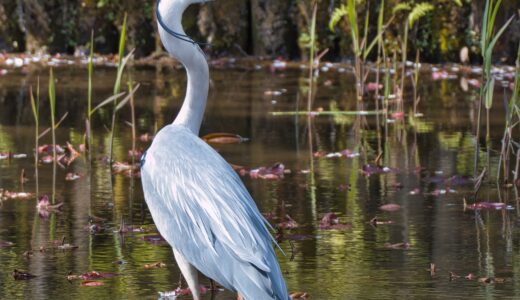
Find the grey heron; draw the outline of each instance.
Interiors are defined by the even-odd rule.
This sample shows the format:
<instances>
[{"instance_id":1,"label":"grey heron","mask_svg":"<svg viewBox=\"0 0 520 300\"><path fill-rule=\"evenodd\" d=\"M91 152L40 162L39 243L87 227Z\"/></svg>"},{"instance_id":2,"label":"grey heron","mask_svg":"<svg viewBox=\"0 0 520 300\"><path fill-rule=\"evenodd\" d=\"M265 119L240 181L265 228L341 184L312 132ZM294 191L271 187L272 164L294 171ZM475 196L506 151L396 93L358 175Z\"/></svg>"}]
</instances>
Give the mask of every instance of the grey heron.
<instances>
[{"instance_id":1,"label":"grey heron","mask_svg":"<svg viewBox=\"0 0 520 300\"><path fill-rule=\"evenodd\" d=\"M185 34L181 24L182 14L190 4L206 2L208 0L157 0L157 11L159 32L163 45L170 54L184 65L187 72L188 82L185 99L179 112L173 123L160 130L142 159L142 183L146 202L159 232L171 246L178 265L189 286L194 299L200 299L197 270L247 300L260 299L270 299L285 300L290 299L273 247L276 242L270 233L268 224L237 174L225 160L211 147L203 141L198 136L207 100L209 85L209 68L204 54L198 45Z\"/></svg>"}]
</instances>

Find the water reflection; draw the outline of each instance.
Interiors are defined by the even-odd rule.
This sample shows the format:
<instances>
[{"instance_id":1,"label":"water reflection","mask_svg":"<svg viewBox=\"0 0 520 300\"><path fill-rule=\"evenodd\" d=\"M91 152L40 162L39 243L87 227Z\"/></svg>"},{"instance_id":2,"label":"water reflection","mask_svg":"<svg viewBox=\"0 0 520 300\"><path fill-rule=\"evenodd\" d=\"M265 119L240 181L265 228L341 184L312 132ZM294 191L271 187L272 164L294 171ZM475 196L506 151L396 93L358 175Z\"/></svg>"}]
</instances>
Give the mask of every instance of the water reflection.
<instances>
[{"instance_id":1,"label":"water reflection","mask_svg":"<svg viewBox=\"0 0 520 300\"><path fill-rule=\"evenodd\" d=\"M278 223L288 213L301 227L285 234L307 237L280 244L289 257L279 257L290 291L308 291L314 299L476 297L511 298L520 292L518 274L519 249L516 235L517 211L463 212L462 195L471 196L471 183L447 187L442 180L455 175L471 175L473 171L473 129L475 92L464 92L455 81L425 82L418 89L423 98L418 108L426 116L421 119L407 119L389 124L375 116L323 116L310 119L306 116L271 116L270 112L304 110L305 72L272 73L229 70L213 72L210 99L201 134L213 132L233 132L252 139L248 143L237 145L218 145L218 150L229 162L251 168L282 162L292 171L282 181L266 181L243 178L262 212L274 214L273 223ZM110 112L102 108L93 120L94 147L92 164L81 156L68 169L57 168L56 200L64 203L62 212L44 220L38 216L35 199L3 201L0 207L0 240L16 243L13 247L0 248L0 299L24 298L155 298L158 292L176 288L179 274L168 246L149 243L145 237L154 234L152 221L145 205L139 181L120 175L111 176L104 158L108 153ZM38 77L45 83L47 71L34 69L0 77L0 152L32 153L34 128L28 94L29 85L35 86ZM143 85L136 95L137 133L152 133L171 122L180 105L184 93L185 79L182 71L133 70L132 78ZM83 142L86 101L86 69L57 69L57 115L70 114L56 133L61 145L68 141L77 146ZM327 73L320 77L314 107L332 111L361 109L355 98L351 74ZM18 178L24 168L30 180L22 187L27 191L35 191L34 166L30 154L27 159L0 160L0 188L11 191L22 191ZM131 130L124 122L130 119L130 108L122 111L114 145L115 159L128 162L128 151L131 147ZM116 277L104 280L105 287L86 288L66 280L67 273L79 274L93 270L117 273ZM99 68L96 72L94 97L99 100L111 95L115 70ZM336 212L353 229L341 231L319 230L318 219L327 212ZM500 199L517 207L513 190L500 190L486 184L480 196L483 200L494 202ZM360 171L365 164L371 164L380 153L382 164L398 171L385 174L363 175ZM40 164L40 194L52 194L52 165ZM502 133L503 112L497 109L492 112L492 139L497 146ZM336 158L314 157L315 152L337 152L346 149L360 153L358 158ZM463 279L469 272L481 277L505 277L505 283L485 284ZM14 268L27 270L39 277L25 282L14 281L10 273ZM49 125L49 109L47 97L42 92L40 130ZM121 219L128 225L147 228L153 232L118 234ZM79 248L72 251L54 249L50 243L63 240ZM88 228L92 215L107 221L95 221L103 230L91 235ZM402 205L399 211L390 213L379 210L379 206L389 203ZM168 268L148 270L142 266L157 261L165 262ZM384 244L411 243L408 250L387 249ZM375 227L369 223L374 216L394 223ZM78 172L83 178L73 182L64 181L67 172ZM499 156L493 152L490 163L491 173L495 174ZM264 95L265 90L288 90L280 96ZM232 293L218 294L217 299L234 299ZM438 270L433 278L428 270L432 261ZM362 109L372 110L375 104L370 99ZM450 282L448 272L463 276ZM148 142L138 142L137 149L146 149ZM34 254L28 258L22 254L31 249ZM50 137L45 137L40 143L50 143Z\"/></svg>"}]
</instances>

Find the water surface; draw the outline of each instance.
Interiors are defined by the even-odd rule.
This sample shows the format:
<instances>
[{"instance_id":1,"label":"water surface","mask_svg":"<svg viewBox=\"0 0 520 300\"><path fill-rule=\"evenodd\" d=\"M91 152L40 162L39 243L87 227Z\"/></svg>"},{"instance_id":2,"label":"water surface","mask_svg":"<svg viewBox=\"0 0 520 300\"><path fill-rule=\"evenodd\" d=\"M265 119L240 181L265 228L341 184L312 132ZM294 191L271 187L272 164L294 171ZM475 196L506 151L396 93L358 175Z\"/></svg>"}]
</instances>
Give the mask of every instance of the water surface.
<instances>
[{"instance_id":1,"label":"water surface","mask_svg":"<svg viewBox=\"0 0 520 300\"><path fill-rule=\"evenodd\" d=\"M201 133L230 132L249 138L249 142L236 145L215 145L219 152L231 163L250 169L282 162L290 172L280 180L242 178L260 208L276 226L288 214L299 224L299 228L283 232L288 239L279 244L288 256L278 255L290 292L307 291L313 299L484 298L514 298L520 296L520 252L516 198L513 190L497 190L494 185L485 185L479 196L480 200L508 202L515 210L472 212L463 210L463 195L471 199L472 182L446 187L444 180L452 176L469 176L473 174L473 153L477 90L462 91L458 80L432 81L426 72L418 92L423 96L419 106L424 117L412 121L408 116L410 101L406 103L406 118L377 130L377 116L273 116L271 112L303 110L306 106L306 72L292 71L273 73L267 71L213 70L210 97ZM0 240L15 243L10 247L0 248L0 299L156 299L159 292L177 288L179 273L168 245L148 242L146 237L156 233L144 200L139 180L111 174L105 162L109 144L110 109L102 109L93 119L94 144L91 170L84 154L67 167L56 169L56 201L64 203L61 212L42 219L36 209L36 199L4 200L0 207ZM47 98L47 70L25 69L0 77L0 152L27 153L27 159L0 160L0 189L35 193L33 153L34 145L34 125L29 99L29 86L35 90L39 78L41 85L41 132L49 126L49 106ZM174 120L184 94L185 76L182 70L132 69L132 79L142 85L136 96L137 133L151 133ZM57 132L57 141L62 145L68 141L78 148L84 137L86 102L86 68L61 68L57 70L57 116L70 113ZM320 76L313 108L327 110L354 110L360 107L355 98L352 74L332 70ZM115 140L114 152L116 161L130 161L127 153L131 146L131 132L125 122L130 120L130 108L125 108L121 114ZM96 104L111 94L115 69L97 67L94 82ZM80 287L81 281L67 281L67 273L80 274L93 270L116 273L115 277L103 279L103 287ZM492 147L499 148L503 125L503 111L498 99L491 116ZM320 230L319 219L328 212L335 212L344 223L350 223L353 228L344 230ZM39 194L52 195L52 163L39 165ZM382 152L382 163L396 172L366 176L360 171L365 164L372 162ZM330 153L348 149L361 154L354 158L314 157L315 152ZM502 277L506 282L486 284L463 278L470 273L483 277ZM15 269L25 270L39 277L25 281L15 281L10 273ZM145 228L149 232L118 234L121 219L128 225ZM93 234L89 233L89 216L104 218L106 222L94 221L105 230ZM387 203L402 205L397 212L384 212L378 208ZM144 264L163 261L168 267L159 269L145 269ZM496 175L498 156L494 150L490 157L491 171ZM64 181L68 172L77 172L83 177L75 182ZM72 251L55 249L63 241L79 247ZM388 249L384 244L409 243L409 249ZM373 226L368 222L375 216L392 224ZM213 299L236 299L232 293L220 292ZM19 179L23 169L30 180L22 186ZM373 98L367 97L366 110L374 110ZM438 267L435 275L429 273L430 262ZM150 143L138 141L138 149L146 149ZM450 282L449 272L463 276ZM281 91L279 96L266 95L265 91ZM34 253L29 259L22 254L31 248ZM497 87L497 99L507 92ZM51 143L49 134L39 142ZM451 187L452 193L435 195ZM480 155L485 163L485 150Z\"/></svg>"}]
</instances>

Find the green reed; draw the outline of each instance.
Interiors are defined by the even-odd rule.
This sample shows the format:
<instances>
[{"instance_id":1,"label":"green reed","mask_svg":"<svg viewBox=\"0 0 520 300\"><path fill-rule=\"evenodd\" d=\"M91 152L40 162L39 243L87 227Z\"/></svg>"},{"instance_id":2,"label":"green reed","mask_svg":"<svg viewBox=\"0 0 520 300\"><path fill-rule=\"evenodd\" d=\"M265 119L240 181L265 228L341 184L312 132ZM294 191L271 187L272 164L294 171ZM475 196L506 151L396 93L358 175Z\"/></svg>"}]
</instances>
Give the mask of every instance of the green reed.
<instances>
[{"instance_id":1,"label":"green reed","mask_svg":"<svg viewBox=\"0 0 520 300\"><path fill-rule=\"evenodd\" d=\"M35 99L33 91L31 86L30 91L31 106L35 123L35 133L34 142L35 146L34 161L35 170L36 192L36 200L39 196L39 173L38 169L39 153L39 104L40 100L39 93L40 88L39 84L39 80L38 78L37 89L37 95Z\"/></svg>"},{"instance_id":2,"label":"green reed","mask_svg":"<svg viewBox=\"0 0 520 300\"><path fill-rule=\"evenodd\" d=\"M478 162L479 147L480 131L482 104L485 104L487 120L486 141L489 147L490 140L489 123L489 112L492 106L493 99L494 83L495 83L491 73L492 65L492 56L494 48L498 40L515 17L513 16L502 26L496 34L493 33L495 25L495 20L502 1L486 0L482 24L480 44L484 67L481 80L482 82L480 90L480 95L478 105L477 122L475 140L474 175L477 175L479 160Z\"/></svg>"}]
</instances>

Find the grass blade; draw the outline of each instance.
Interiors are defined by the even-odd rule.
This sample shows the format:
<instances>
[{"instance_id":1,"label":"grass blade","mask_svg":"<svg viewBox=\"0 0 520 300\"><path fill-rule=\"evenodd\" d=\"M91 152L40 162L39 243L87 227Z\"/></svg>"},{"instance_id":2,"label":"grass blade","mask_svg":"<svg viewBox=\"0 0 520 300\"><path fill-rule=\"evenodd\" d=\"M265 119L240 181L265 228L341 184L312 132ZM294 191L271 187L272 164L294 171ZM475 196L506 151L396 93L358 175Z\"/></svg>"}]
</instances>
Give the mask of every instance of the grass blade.
<instances>
[{"instance_id":1,"label":"grass blade","mask_svg":"<svg viewBox=\"0 0 520 300\"><path fill-rule=\"evenodd\" d=\"M126 93L124 92L111 96L103 101L99 104L91 111L90 115L92 115L99 109L107 105L108 104L116 101Z\"/></svg>"},{"instance_id":2,"label":"grass blade","mask_svg":"<svg viewBox=\"0 0 520 300\"><path fill-rule=\"evenodd\" d=\"M135 92L139 89L140 85L139 83L138 85L136 85L134 89L117 105L115 110L118 111L125 106L130 99L134 96Z\"/></svg>"}]
</instances>

